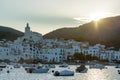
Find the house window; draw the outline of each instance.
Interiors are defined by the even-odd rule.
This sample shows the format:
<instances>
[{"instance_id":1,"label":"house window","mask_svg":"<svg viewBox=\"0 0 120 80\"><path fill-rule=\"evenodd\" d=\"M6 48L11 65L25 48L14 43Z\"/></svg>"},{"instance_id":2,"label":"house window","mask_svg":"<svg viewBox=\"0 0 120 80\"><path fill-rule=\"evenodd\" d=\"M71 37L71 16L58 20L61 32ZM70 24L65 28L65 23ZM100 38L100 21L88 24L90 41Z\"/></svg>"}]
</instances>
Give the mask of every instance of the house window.
<instances>
[{"instance_id":1,"label":"house window","mask_svg":"<svg viewBox=\"0 0 120 80\"><path fill-rule=\"evenodd\" d=\"M26 58L28 56L26 53Z\"/></svg>"},{"instance_id":2,"label":"house window","mask_svg":"<svg viewBox=\"0 0 120 80\"><path fill-rule=\"evenodd\" d=\"M6 55L8 56L8 52Z\"/></svg>"},{"instance_id":3,"label":"house window","mask_svg":"<svg viewBox=\"0 0 120 80\"><path fill-rule=\"evenodd\" d=\"M54 54L57 55L57 53Z\"/></svg>"}]
</instances>

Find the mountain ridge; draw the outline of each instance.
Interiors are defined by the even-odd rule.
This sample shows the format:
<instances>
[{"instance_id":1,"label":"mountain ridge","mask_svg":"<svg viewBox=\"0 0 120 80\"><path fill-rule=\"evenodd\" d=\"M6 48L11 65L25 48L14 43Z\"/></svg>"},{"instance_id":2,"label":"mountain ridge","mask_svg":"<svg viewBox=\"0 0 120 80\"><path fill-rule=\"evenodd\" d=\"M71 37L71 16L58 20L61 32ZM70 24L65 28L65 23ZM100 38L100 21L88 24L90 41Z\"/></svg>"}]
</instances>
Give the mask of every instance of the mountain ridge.
<instances>
[{"instance_id":1,"label":"mountain ridge","mask_svg":"<svg viewBox=\"0 0 120 80\"><path fill-rule=\"evenodd\" d=\"M97 43L103 44L107 46L113 46L117 48L117 49L120 48L120 36L119 38L120 32L120 16L116 16L114 17L110 17L102 19L101 20L97 22L93 21L79 26L78 27L70 28L61 28L46 34L42 37L47 38L57 38L72 39L79 41L86 41L90 42L91 45L93 45Z\"/></svg>"},{"instance_id":2,"label":"mountain ridge","mask_svg":"<svg viewBox=\"0 0 120 80\"><path fill-rule=\"evenodd\" d=\"M13 41L13 40L17 39L17 37L23 36L23 32L17 30L9 27L1 26L0 27L0 40L5 39L8 41L9 40Z\"/></svg>"}]
</instances>

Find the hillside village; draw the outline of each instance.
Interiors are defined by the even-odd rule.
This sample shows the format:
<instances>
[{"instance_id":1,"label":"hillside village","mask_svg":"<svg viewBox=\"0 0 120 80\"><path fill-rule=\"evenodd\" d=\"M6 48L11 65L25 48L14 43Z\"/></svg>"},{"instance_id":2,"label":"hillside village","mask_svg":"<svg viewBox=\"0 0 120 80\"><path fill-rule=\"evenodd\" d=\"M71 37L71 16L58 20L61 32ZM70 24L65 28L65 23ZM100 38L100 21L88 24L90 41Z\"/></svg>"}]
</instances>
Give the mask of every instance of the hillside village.
<instances>
[{"instance_id":1,"label":"hillside village","mask_svg":"<svg viewBox=\"0 0 120 80\"><path fill-rule=\"evenodd\" d=\"M120 50L118 51L113 50L113 47L108 48L104 45L99 44L99 43L93 46L89 45L89 42L79 42L72 40L54 39L43 39L42 35L31 31L30 28L29 24L27 22L26 28L25 26L25 31L24 36L18 38L12 42L13 41L6 41L4 38L1 42L0 40L0 60L8 60L12 61L17 62L21 59L27 60L28 59L38 59L42 61L43 62L62 62L67 60L68 58L68 56L72 56L76 53L81 53L85 55L89 55L98 57L101 60L108 60L109 62L113 62L111 61L115 60L119 61L120 59Z\"/></svg>"}]
</instances>

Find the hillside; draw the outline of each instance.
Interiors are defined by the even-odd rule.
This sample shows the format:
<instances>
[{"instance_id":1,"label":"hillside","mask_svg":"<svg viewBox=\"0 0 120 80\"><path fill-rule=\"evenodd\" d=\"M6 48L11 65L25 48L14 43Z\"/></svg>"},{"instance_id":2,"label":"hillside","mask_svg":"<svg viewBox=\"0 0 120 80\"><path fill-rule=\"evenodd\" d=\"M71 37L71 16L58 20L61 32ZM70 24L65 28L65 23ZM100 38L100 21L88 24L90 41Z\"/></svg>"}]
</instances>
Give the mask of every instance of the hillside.
<instances>
[{"instance_id":1,"label":"hillside","mask_svg":"<svg viewBox=\"0 0 120 80\"><path fill-rule=\"evenodd\" d=\"M108 46L113 46L117 49L120 48L120 16L115 16L117 17L111 17L102 19L98 22L97 23L93 21L89 23L87 23L78 27L70 28L64 28L58 29L49 33L45 35L44 34L44 38L57 38L72 39L79 41L89 41L91 45L94 44L99 43L104 44Z\"/></svg>"},{"instance_id":2,"label":"hillside","mask_svg":"<svg viewBox=\"0 0 120 80\"><path fill-rule=\"evenodd\" d=\"M9 40L14 40L18 38L16 37L19 37L23 35L23 33L19 31L8 27L0 26L0 40L4 39Z\"/></svg>"}]
</instances>

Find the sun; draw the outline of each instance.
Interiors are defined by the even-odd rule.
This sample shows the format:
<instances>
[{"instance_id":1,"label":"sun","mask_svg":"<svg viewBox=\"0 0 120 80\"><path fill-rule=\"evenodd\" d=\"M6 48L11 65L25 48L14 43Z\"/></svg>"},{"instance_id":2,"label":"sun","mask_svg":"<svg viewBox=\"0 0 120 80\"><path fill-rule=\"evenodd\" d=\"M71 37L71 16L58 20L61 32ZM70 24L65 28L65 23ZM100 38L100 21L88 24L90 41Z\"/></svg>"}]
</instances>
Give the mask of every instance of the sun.
<instances>
[{"instance_id":1,"label":"sun","mask_svg":"<svg viewBox=\"0 0 120 80\"><path fill-rule=\"evenodd\" d=\"M103 18L107 17L107 13L105 12L95 12L90 14L88 19L90 20L88 21L98 21Z\"/></svg>"}]
</instances>

